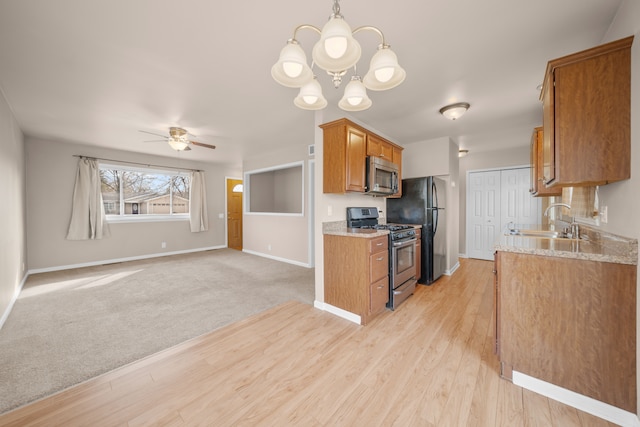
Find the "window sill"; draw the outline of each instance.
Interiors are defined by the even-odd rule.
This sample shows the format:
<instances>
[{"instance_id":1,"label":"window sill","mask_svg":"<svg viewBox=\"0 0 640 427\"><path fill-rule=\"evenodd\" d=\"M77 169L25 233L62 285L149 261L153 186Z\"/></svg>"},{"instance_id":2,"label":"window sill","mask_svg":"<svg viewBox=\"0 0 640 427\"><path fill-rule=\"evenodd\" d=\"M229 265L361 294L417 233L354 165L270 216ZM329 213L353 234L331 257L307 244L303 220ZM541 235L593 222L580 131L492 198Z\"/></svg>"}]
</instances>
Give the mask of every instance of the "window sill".
<instances>
[{"instance_id":1,"label":"window sill","mask_svg":"<svg viewBox=\"0 0 640 427\"><path fill-rule=\"evenodd\" d=\"M124 215L126 216L108 215L106 217L107 223L129 223L152 222L162 222L185 221L189 220L189 214L178 214L176 215Z\"/></svg>"}]
</instances>

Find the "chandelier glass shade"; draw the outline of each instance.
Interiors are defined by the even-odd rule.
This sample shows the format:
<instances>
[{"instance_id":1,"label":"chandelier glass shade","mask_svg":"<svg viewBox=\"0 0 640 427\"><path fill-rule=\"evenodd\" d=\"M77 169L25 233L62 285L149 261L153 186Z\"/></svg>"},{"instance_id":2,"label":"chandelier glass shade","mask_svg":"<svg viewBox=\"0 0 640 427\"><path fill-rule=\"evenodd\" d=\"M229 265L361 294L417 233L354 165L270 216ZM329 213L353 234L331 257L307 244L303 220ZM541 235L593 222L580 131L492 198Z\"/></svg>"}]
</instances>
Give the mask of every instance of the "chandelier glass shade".
<instances>
[{"instance_id":1,"label":"chandelier glass shade","mask_svg":"<svg viewBox=\"0 0 640 427\"><path fill-rule=\"evenodd\" d=\"M344 95L338 104L340 108L346 111L360 111L368 109L372 104L371 99L367 96L366 89L359 76L353 76L351 80L347 85L345 89Z\"/></svg>"},{"instance_id":2,"label":"chandelier glass shade","mask_svg":"<svg viewBox=\"0 0 640 427\"><path fill-rule=\"evenodd\" d=\"M314 76L311 81L300 88L300 91L298 95L294 100L294 104L301 109L314 110L325 108L329 102L324 98L320 84Z\"/></svg>"},{"instance_id":3,"label":"chandelier glass shade","mask_svg":"<svg viewBox=\"0 0 640 427\"><path fill-rule=\"evenodd\" d=\"M278 60L271 70L272 78L285 87L300 88L300 92L294 100L296 106L303 109L314 110L325 108L328 104L322 93L322 88L312 70L313 65L323 70L331 77L335 88L339 88L345 75L352 68L354 73L346 87L344 95L338 105L346 111L361 111L370 107L373 103L366 93L367 89L378 91L394 88L404 81L406 73L398 63L397 56L386 43L382 32L375 27L369 26L358 27L353 32L340 13L339 0L333 0L333 13L322 29L306 23L295 28L293 36L281 51ZM361 46L353 36L360 31L372 31L378 34L381 40L377 51L371 59L369 72L362 79L356 72L356 66L361 56ZM296 39L297 32L303 29L310 29L319 34L320 38L312 48L312 66L308 65L304 51Z\"/></svg>"}]
</instances>

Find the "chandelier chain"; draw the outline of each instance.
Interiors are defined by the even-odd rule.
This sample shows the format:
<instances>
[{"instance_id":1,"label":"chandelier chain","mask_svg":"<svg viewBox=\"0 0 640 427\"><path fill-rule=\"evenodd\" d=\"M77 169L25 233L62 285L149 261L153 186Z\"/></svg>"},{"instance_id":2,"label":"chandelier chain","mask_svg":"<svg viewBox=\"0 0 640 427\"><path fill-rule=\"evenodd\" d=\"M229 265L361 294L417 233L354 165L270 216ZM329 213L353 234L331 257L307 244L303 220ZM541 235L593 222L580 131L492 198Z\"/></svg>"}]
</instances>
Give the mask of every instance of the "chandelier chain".
<instances>
[{"instance_id":1,"label":"chandelier chain","mask_svg":"<svg viewBox=\"0 0 640 427\"><path fill-rule=\"evenodd\" d=\"M333 9L333 15L331 16L337 17L341 17L340 10L339 0L334 0Z\"/></svg>"}]
</instances>

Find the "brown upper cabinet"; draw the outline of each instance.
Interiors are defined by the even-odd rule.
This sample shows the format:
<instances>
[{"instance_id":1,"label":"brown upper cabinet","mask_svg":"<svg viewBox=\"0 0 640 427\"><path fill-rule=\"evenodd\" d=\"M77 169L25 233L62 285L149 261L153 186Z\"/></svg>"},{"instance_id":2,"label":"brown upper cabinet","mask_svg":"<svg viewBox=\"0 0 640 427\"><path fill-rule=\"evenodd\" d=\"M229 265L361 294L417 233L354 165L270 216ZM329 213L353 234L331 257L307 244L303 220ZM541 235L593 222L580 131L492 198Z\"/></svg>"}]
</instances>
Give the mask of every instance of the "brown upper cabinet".
<instances>
[{"instance_id":1,"label":"brown upper cabinet","mask_svg":"<svg viewBox=\"0 0 640 427\"><path fill-rule=\"evenodd\" d=\"M551 187L547 187L544 182L542 165L543 163L543 127L536 127L532 133L531 144L531 186L530 191L533 196L537 197L562 196L562 187L558 186Z\"/></svg>"},{"instance_id":2,"label":"brown upper cabinet","mask_svg":"<svg viewBox=\"0 0 640 427\"><path fill-rule=\"evenodd\" d=\"M590 186L601 185L630 178L630 99L631 47L633 40L632 36L554 60L548 63L541 93L543 104L543 183L550 186Z\"/></svg>"},{"instance_id":3,"label":"brown upper cabinet","mask_svg":"<svg viewBox=\"0 0 640 427\"><path fill-rule=\"evenodd\" d=\"M319 126L323 129L323 193L365 192L366 156L373 156L381 157L396 164L400 172L399 182L401 178L402 152L403 148L372 132L346 119L342 118ZM399 192L390 197L397 197L401 195L401 185L399 185Z\"/></svg>"}]
</instances>

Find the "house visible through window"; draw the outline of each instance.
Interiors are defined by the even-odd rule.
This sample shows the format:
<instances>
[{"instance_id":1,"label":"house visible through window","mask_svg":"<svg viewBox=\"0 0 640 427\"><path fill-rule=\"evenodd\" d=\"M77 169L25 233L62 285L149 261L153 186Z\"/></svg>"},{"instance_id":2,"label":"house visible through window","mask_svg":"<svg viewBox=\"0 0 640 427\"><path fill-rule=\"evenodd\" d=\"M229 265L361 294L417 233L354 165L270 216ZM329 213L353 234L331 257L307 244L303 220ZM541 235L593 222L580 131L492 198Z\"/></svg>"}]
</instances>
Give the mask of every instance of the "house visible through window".
<instances>
[{"instance_id":1,"label":"house visible through window","mask_svg":"<svg viewBox=\"0 0 640 427\"><path fill-rule=\"evenodd\" d=\"M187 219L189 212L190 173L182 172L164 171L139 167L133 168L127 166L100 164L100 171L102 194L105 213L109 220L127 219L132 220Z\"/></svg>"}]
</instances>

